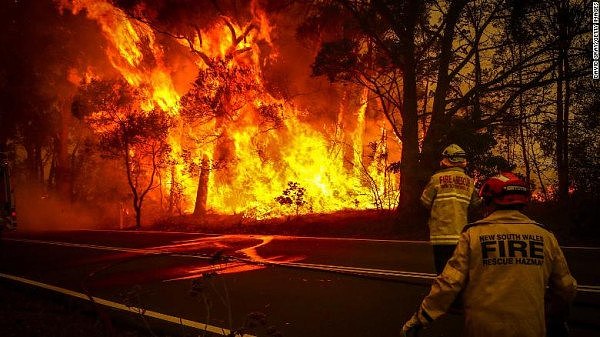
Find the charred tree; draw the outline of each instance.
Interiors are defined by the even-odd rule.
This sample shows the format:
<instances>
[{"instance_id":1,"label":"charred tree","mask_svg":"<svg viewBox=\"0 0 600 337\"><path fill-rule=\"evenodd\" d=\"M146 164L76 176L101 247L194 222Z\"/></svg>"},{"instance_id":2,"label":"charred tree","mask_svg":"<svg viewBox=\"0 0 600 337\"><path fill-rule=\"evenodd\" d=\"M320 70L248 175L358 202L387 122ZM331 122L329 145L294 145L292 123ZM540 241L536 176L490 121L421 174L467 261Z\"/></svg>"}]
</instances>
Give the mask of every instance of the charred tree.
<instances>
[{"instance_id":1,"label":"charred tree","mask_svg":"<svg viewBox=\"0 0 600 337\"><path fill-rule=\"evenodd\" d=\"M207 209L208 187L210 168L209 161L208 157L204 156L201 161L198 186L194 211L194 216L202 216L206 214Z\"/></svg>"}]
</instances>

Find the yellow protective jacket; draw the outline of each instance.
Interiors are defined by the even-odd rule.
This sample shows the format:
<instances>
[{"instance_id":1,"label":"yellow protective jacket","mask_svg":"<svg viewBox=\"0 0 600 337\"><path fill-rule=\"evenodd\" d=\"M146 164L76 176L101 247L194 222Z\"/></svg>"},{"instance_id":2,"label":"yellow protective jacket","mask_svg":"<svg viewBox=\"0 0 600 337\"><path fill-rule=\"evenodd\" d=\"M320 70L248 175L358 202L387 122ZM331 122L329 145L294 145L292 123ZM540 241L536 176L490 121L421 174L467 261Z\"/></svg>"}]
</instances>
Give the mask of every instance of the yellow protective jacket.
<instances>
[{"instance_id":1,"label":"yellow protective jacket","mask_svg":"<svg viewBox=\"0 0 600 337\"><path fill-rule=\"evenodd\" d=\"M454 253L441 274L436 278L429 294L423 301L416 317L421 323L426 324L444 314L459 293L464 303L466 336L505 337L545 337L545 308L544 297L547 286L549 295L556 299L552 304L561 303L554 311L565 309L575 296L577 284L569 271L566 261L554 235L518 211L512 210L499 210L487 217L465 228Z\"/></svg>"},{"instance_id":2,"label":"yellow protective jacket","mask_svg":"<svg viewBox=\"0 0 600 337\"><path fill-rule=\"evenodd\" d=\"M480 203L480 199L476 193L473 180L459 167L450 167L438 171L433 175L424 190L421 196L421 201L424 206L430 210L430 215L428 223L430 231L430 239L432 244L436 245L453 245L458 242L462 229L468 222L467 217L469 205L476 205Z\"/></svg>"}]
</instances>

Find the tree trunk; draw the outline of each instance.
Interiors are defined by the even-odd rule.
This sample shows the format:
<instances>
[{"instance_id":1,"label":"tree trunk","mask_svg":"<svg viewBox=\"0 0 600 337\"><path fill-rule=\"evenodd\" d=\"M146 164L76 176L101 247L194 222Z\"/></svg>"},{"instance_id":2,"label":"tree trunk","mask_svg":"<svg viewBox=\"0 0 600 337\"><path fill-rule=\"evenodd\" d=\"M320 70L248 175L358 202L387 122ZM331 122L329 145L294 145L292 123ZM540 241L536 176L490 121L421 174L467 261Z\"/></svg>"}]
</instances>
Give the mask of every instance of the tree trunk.
<instances>
[{"instance_id":1,"label":"tree trunk","mask_svg":"<svg viewBox=\"0 0 600 337\"><path fill-rule=\"evenodd\" d=\"M176 185L175 172L176 174L175 165L176 164L171 164L170 170L171 180L171 186L169 194L168 205L168 214L173 214L173 211L175 203L176 195L174 194L178 193Z\"/></svg>"},{"instance_id":2,"label":"tree trunk","mask_svg":"<svg viewBox=\"0 0 600 337\"><path fill-rule=\"evenodd\" d=\"M400 212L410 211L415 209L419 198L421 185L418 173L419 146L418 141L418 121L417 100L416 71L414 31L416 21L408 25L409 29L405 38L406 45L404 53L403 93L402 120L402 166L400 177L400 187L399 208Z\"/></svg>"},{"instance_id":3,"label":"tree trunk","mask_svg":"<svg viewBox=\"0 0 600 337\"><path fill-rule=\"evenodd\" d=\"M569 170L569 125L570 103L571 96L570 79L570 67L568 53L568 49L565 49L564 56L564 68L566 77L565 82L565 92L563 114L564 115L563 120L563 170L560 177L562 194L566 199L567 201L570 199L569 194L570 183Z\"/></svg>"},{"instance_id":4,"label":"tree trunk","mask_svg":"<svg viewBox=\"0 0 600 337\"><path fill-rule=\"evenodd\" d=\"M134 202L135 219L136 223L135 227L138 229L141 228L141 212L142 214L141 203L140 205L136 205L138 204Z\"/></svg>"},{"instance_id":5,"label":"tree trunk","mask_svg":"<svg viewBox=\"0 0 600 337\"><path fill-rule=\"evenodd\" d=\"M60 106L60 127L58 135L56 136L55 149L56 167L55 165L56 191L63 201L72 201L73 197L72 188L71 170L68 146L69 128L71 118L71 99L65 99Z\"/></svg>"},{"instance_id":6,"label":"tree trunk","mask_svg":"<svg viewBox=\"0 0 600 337\"><path fill-rule=\"evenodd\" d=\"M482 82L482 72L481 67L480 52L478 46L479 40L478 37L475 41L473 48L475 48L474 56L475 66L475 90L473 108L471 119L473 126L477 129L481 124L482 114L480 100L481 100L479 87L480 89Z\"/></svg>"},{"instance_id":7,"label":"tree trunk","mask_svg":"<svg viewBox=\"0 0 600 337\"><path fill-rule=\"evenodd\" d=\"M559 65L558 73L557 86L556 112L557 116L556 123L556 159L558 179L558 198L561 203L567 199L567 193L565 175L566 168L564 166L564 153L566 149L564 147L564 114L563 110L564 106L563 95L563 82L562 78L564 74L562 67L562 65Z\"/></svg>"},{"instance_id":8,"label":"tree trunk","mask_svg":"<svg viewBox=\"0 0 600 337\"><path fill-rule=\"evenodd\" d=\"M449 116L446 116L446 100L452 79L449 73L449 68L453 53L454 30L463 8L466 4L466 0L456 0L451 3L446 18L445 23L444 34L440 42L440 52L436 87L433 104L431 121L423 142L423 148L421 156L420 168L423 173L430 173L438 167L438 163L439 151L442 144L444 131L449 125Z\"/></svg>"},{"instance_id":9,"label":"tree trunk","mask_svg":"<svg viewBox=\"0 0 600 337\"><path fill-rule=\"evenodd\" d=\"M522 153L523 160L525 167L525 176L527 184L530 185L531 179L531 171L529 158L527 148L525 133L524 129L525 117L525 108L523 98L523 94L519 94L519 115L518 124L520 140L520 144ZM518 49L519 60L523 59L522 58L522 50L519 44ZM519 80L519 84L522 84L522 71L519 71L518 76Z\"/></svg>"},{"instance_id":10,"label":"tree trunk","mask_svg":"<svg viewBox=\"0 0 600 337\"><path fill-rule=\"evenodd\" d=\"M525 167L525 176L527 184L530 184L531 178L531 171L529 158L527 149L526 140L524 132L523 120L519 118L519 124L520 146L522 151L522 155ZM521 105L520 110L522 111L522 107ZM522 116L522 112L521 112L521 116Z\"/></svg>"},{"instance_id":11,"label":"tree trunk","mask_svg":"<svg viewBox=\"0 0 600 337\"><path fill-rule=\"evenodd\" d=\"M41 148L39 145L25 141L24 145L26 153L26 175L29 181L33 182L37 185L43 185L44 181L43 169L43 165L41 155Z\"/></svg>"},{"instance_id":12,"label":"tree trunk","mask_svg":"<svg viewBox=\"0 0 600 337\"><path fill-rule=\"evenodd\" d=\"M208 158L205 155L202 159L201 163L199 179L198 187L195 205L194 212L193 214L196 216L202 216L206 214L207 208L208 185L210 169L209 162Z\"/></svg>"},{"instance_id":13,"label":"tree trunk","mask_svg":"<svg viewBox=\"0 0 600 337\"><path fill-rule=\"evenodd\" d=\"M427 110L429 98L429 85L430 83L428 79L426 81L424 93L424 99L420 118L420 128L423 135L424 135L427 129Z\"/></svg>"},{"instance_id":14,"label":"tree trunk","mask_svg":"<svg viewBox=\"0 0 600 337\"><path fill-rule=\"evenodd\" d=\"M568 1L561 1L558 6L557 18L560 41L558 53L558 67L556 113L557 113L556 126L556 155L558 182L558 198L560 203L566 203L568 199L569 180L568 173L568 106L570 97L569 82L565 82L564 78L568 75L568 50L569 46L568 35Z\"/></svg>"},{"instance_id":15,"label":"tree trunk","mask_svg":"<svg viewBox=\"0 0 600 337\"><path fill-rule=\"evenodd\" d=\"M531 157L541 189L544 196L544 201L548 201L548 196L547 189L543 181L542 174L536 155L533 142L530 143L531 151Z\"/></svg>"},{"instance_id":16,"label":"tree trunk","mask_svg":"<svg viewBox=\"0 0 600 337\"><path fill-rule=\"evenodd\" d=\"M44 164L42 154L42 146L39 144L37 144L33 147L35 148L34 153L34 160L36 179L39 183L43 185L45 180Z\"/></svg>"},{"instance_id":17,"label":"tree trunk","mask_svg":"<svg viewBox=\"0 0 600 337\"><path fill-rule=\"evenodd\" d=\"M135 226L137 229L141 228L141 201L139 197L136 185L133 180L132 173L131 162L129 157L129 153L130 145L129 140L126 135L126 133L123 133L123 142L125 145L123 153L122 153L126 170L128 184L131 190L133 198L132 200L132 204L135 214Z\"/></svg>"}]
</instances>

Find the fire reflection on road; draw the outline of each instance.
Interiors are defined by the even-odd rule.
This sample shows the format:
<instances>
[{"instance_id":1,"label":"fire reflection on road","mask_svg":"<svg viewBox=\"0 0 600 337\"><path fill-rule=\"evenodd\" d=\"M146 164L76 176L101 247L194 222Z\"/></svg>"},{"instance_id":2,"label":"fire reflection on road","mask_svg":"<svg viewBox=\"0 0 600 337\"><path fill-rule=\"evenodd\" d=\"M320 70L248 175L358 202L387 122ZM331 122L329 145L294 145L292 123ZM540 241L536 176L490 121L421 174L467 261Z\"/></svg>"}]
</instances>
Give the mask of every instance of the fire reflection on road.
<instances>
[{"instance_id":1,"label":"fire reflection on road","mask_svg":"<svg viewBox=\"0 0 600 337\"><path fill-rule=\"evenodd\" d=\"M203 237L172 242L166 245L154 246L148 246L144 248L124 248L103 246L102 249L111 250L117 253L71 261L70 266L100 263L102 267L90 273L86 282L92 283L95 288L146 283L160 281L172 281L198 278L208 274L233 274L263 269L270 265L284 264L304 260L306 256L269 255L265 247L275 240L286 240L286 237L277 237L266 235L225 235L212 237Z\"/></svg>"},{"instance_id":2,"label":"fire reflection on road","mask_svg":"<svg viewBox=\"0 0 600 337\"><path fill-rule=\"evenodd\" d=\"M190 266L179 269L180 276L166 280L167 281L189 279L196 278L208 273L225 274L231 274L251 271L265 268L269 264L283 263L300 261L306 257L302 256L262 256L257 249L265 246L274 240L274 236L267 235L251 236L251 237L239 235L226 235L221 237L194 239L177 242L172 245L157 247L154 249L173 251L191 251L206 250L207 248L218 249L214 254L210 264L201 266Z\"/></svg>"}]
</instances>

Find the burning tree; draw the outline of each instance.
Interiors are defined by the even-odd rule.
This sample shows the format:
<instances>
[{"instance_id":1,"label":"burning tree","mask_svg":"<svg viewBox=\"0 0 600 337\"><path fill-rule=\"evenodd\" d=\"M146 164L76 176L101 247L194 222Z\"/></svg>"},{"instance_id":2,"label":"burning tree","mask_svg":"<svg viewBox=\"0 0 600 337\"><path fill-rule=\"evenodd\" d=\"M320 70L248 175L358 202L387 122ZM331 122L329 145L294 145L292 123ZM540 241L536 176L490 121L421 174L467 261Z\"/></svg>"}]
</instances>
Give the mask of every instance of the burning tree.
<instances>
[{"instance_id":1,"label":"burning tree","mask_svg":"<svg viewBox=\"0 0 600 337\"><path fill-rule=\"evenodd\" d=\"M155 182L158 171L164 163L170 149L166 141L169 128L169 118L164 112L158 110L144 111L141 107L144 98L138 90L121 81L94 81L82 85L74 102L73 112L76 117L85 120L99 137L99 148L106 157L122 160L124 170L132 195L132 205L135 212L136 227L141 227L142 204L149 191L159 186Z\"/></svg>"},{"instance_id":2,"label":"burning tree","mask_svg":"<svg viewBox=\"0 0 600 337\"><path fill-rule=\"evenodd\" d=\"M215 128L209 128L210 134L203 136L204 143L214 142L213 168L208 163L208 159L203 157L200 167L198 190L194 214L201 215L206 211L206 201L208 178L208 170L215 168L219 171L218 178L222 181L229 181L232 173L227 167L237 161L232 139L227 130L233 124L240 125L244 123L244 108L246 114L254 114L259 126L254 135L255 139L262 133L282 126L281 105L276 104L262 103L258 106L254 106L253 102L258 98L262 88L251 67L241 64L230 64L227 58L219 60L207 60L209 67L200 71L198 76L189 92L181 98L181 115L193 125L205 125L211 123Z\"/></svg>"},{"instance_id":3,"label":"burning tree","mask_svg":"<svg viewBox=\"0 0 600 337\"><path fill-rule=\"evenodd\" d=\"M212 165L209 165L207 155L202 156L194 215L203 215L206 211L208 188L208 170L217 169L215 176L219 183L229 185L236 173L229 167L240 159L236 156L234 141L228 130L235 124L237 129L248 126L248 122L257 124L258 128L253 131L252 142L258 155L264 163L267 159L261 149L260 135L283 126L283 106L268 95L263 94L265 90L252 55L255 47L249 43L260 33L260 26L252 21L243 29L237 28L229 17L222 17L223 24L226 28L231 41L225 43L224 53L212 54L203 49L203 32L197 28L191 36L177 37L186 40L193 54L199 57L201 62L199 73L191 88L181 99L181 116L193 125L198 126L210 124L209 133L201 138L213 143Z\"/></svg>"}]
</instances>

